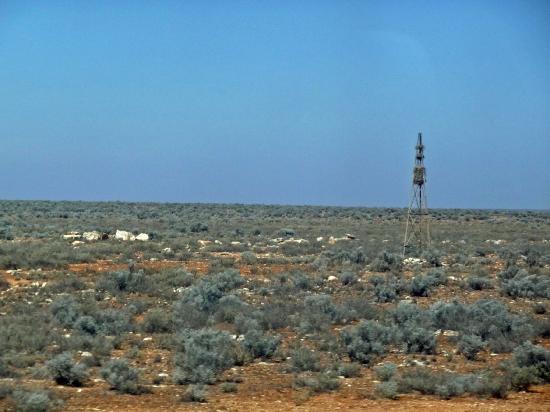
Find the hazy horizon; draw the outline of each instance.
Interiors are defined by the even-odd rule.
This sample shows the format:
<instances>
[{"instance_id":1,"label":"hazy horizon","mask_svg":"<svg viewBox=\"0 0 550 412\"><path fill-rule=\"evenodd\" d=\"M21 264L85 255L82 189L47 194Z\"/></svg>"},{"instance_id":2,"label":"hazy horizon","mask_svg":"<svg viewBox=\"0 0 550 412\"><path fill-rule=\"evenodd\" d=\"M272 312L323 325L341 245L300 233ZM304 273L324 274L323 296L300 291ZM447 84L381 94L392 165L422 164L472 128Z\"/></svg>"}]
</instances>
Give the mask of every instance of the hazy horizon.
<instances>
[{"instance_id":1,"label":"hazy horizon","mask_svg":"<svg viewBox=\"0 0 550 412\"><path fill-rule=\"evenodd\" d=\"M428 207L432 208L550 210L550 24L550 1L509 1L501 2L378 1L230 2L56 2L0 2L0 114L0 149L4 155L0 167L1 199L334 206L353 207L407 207L417 133L422 130L426 149Z\"/></svg>"}]
</instances>

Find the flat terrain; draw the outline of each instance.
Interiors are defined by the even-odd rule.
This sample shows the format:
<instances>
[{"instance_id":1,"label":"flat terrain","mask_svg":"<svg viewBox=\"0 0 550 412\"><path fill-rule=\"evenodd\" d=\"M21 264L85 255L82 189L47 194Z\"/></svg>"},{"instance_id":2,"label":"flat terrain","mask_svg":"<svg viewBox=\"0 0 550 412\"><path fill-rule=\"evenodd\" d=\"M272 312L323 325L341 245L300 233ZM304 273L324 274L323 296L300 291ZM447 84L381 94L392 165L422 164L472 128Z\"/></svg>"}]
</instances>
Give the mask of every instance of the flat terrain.
<instances>
[{"instance_id":1,"label":"flat terrain","mask_svg":"<svg viewBox=\"0 0 550 412\"><path fill-rule=\"evenodd\" d=\"M302 410L410 410L422 408L459 411L481 410L528 411L550 410L550 213L520 211L433 210L431 249L410 252L404 261L400 255L405 211L388 209L221 205L175 205L61 202L0 202L0 410L31 410L33 394L41 394L43 410L94 411L205 410L211 411ZM147 241L116 239L116 231L147 234ZM137 375L114 372L113 359L122 359ZM63 353L84 370L55 367ZM78 385L54 380L68 375L82 378ZM102 240L83 237L84 232L97 232ZM385 376L380 367L393 371Z\"/></svg>"}]
</instances>

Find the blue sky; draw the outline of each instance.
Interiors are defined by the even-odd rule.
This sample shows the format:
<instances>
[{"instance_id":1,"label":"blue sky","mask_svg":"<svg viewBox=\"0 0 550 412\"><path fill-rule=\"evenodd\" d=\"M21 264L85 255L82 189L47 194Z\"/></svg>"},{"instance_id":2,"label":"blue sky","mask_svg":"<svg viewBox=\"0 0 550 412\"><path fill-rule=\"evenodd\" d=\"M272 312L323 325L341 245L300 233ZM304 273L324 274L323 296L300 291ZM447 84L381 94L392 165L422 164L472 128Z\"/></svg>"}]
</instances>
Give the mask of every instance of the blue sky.
<instances>
[{"instance_id":1,"label":"blue sky","mask_svg":"<svg viewBox=\"0 0 550 412\"><path fill-rule=\"evenodd\" d=\"M407 205L417 131L425 133L429 206L476 208L550 208L550 1L213 1L176 2L104 1L0 2L0 199L55 199L398 206Z\"/></svg>"}]
</instances>

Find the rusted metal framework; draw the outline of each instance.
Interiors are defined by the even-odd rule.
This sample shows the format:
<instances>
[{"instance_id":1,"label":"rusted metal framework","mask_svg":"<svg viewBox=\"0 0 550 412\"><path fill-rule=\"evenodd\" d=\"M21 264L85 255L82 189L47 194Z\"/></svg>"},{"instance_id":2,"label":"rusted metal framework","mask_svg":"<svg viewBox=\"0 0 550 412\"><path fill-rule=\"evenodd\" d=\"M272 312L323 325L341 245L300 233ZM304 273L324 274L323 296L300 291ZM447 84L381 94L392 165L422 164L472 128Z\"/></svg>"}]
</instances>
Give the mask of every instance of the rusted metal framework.
<instances>
[{"instance_id":1,"label":"rusted metal framework","mask_svg":"<svg viewBox=\"0 0 550 412\"><path fill-rule=\"evenodd\" d=\"M424 146L422 140L422 133L418 133L418 138L416 148L415 164L413 170L413 174L412 185L406 223L405 234L403 248L403 257L409 252L413 250L418 253L422 252L430 243L429 217L428 210L426 192L426 169L424 165Z\"/></svg>"}]
</instances>

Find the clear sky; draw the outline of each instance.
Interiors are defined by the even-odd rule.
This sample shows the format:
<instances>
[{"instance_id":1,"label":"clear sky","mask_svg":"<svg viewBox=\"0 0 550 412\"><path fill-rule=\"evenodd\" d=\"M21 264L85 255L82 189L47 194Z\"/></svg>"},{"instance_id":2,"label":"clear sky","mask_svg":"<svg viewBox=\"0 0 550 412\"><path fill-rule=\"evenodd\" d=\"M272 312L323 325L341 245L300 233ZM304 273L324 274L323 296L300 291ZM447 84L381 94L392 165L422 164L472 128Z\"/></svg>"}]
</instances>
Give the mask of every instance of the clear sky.
<instances>
[{"instance_id":1,"label":"clear sky","mask_svg":"<svg viewBox=\"0 0 550 412\"><path fill-rule=\"evenodd\" d=\"M425 138L429 206L476 208L550 208L550 1L339 1L34 1L0 1L0 198L306 204L377 206L407 206L417 131L422 130Z\"/></svg>"}]
</instances>

